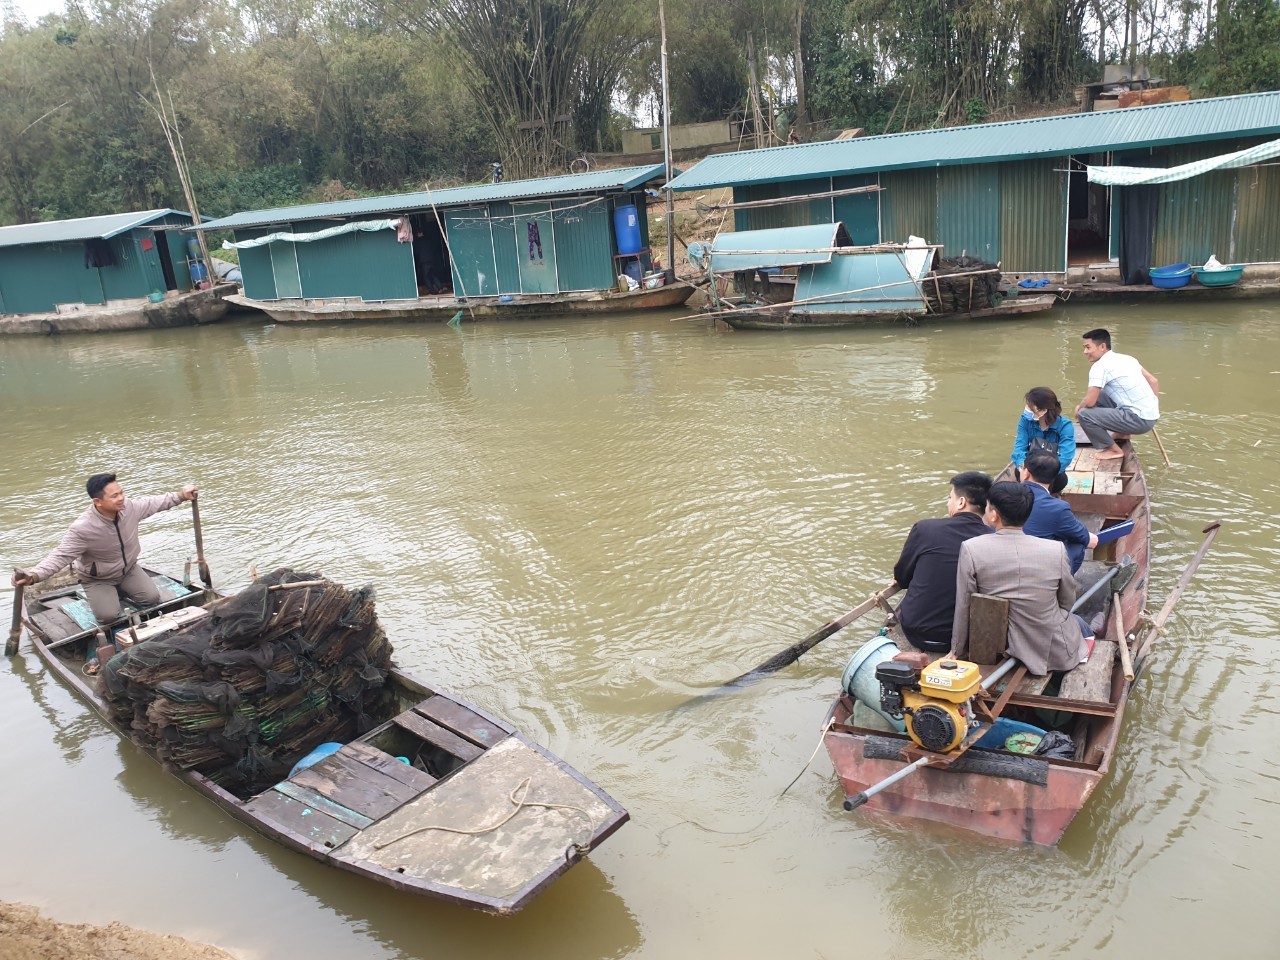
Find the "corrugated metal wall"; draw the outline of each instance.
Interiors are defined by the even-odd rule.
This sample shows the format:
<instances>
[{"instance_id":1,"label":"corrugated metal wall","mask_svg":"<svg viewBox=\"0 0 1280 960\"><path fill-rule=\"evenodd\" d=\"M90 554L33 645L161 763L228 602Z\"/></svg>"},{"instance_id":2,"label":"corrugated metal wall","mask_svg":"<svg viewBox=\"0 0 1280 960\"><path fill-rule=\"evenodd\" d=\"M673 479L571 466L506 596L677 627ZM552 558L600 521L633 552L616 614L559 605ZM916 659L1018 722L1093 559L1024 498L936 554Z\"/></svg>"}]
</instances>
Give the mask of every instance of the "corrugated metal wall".
<instances>
[{"instance_id":1,"label":"corrugated metal wall","mask_svg":"<svg viewBox=\"0 0 1280 960\"><path fill-rule=\"evenodd\" d=\"M1280 193L1280 167L1273 165L1239 170L1235 173L1237 181L1235 195L1237 203L1232 261L1240 263L1280 261ZM1239 143L1241 148L1252 144L1256 141Z\"/></svg>"},{"instance_id":2,"label":"corrugated metal wall","mask_svg":"<svg viewBox=\"0 0 1280 960\"><path fill-rule=\"evenodd\" d=\"M831 200L827 199L734 211L735 230L755 230L833 222ZM733 188L734 203L739 203L826 192L831 190L831 179L824 179L748 185Z\"/></svg>"},{"instance_id":3,"label":"corrugated metal wall","mask_svg":"<svg viewBox=\"0 0 1280 960\"><path fill-rule=\"evenodd\" d=\"M242 285L245 296L251 299L264 301L275 300L277 296L270 250L269 246L242 249L238 252L242 275ZM276 227L234 231L234 238L236 242L257 238L276 231Z\"/></svg>"},{"instance_id":4,"label":"corrugated metal wall","mask_svg":"<svg viewBox=\"0 0 1280 960\"><path fill-rule=\"evenodd\" d=\"M514 209L509 202L491 204L487 207L492 218L492 245L494 261L496 268L497 289L502 294L515 294L520 292L520 279L518 261L519 251L517 245L514 214Z\"/></svg>"},{"instance_id":5,"label":"corrugated metal wall","mask_svg":"<svg viewBox=\"0 0 1280 960\"><path fill-rule=\"evenodd\" d=\"M868 245L880 242L880 193L864 193L832 198L833 222L844 222L854 245ZM831 187L834 191L877 184L877 174L855 174L832 179Z\"/></svg>"},{"instance_id":6,"label":"corrugated metal wall","mask_svg":"<svg viewBox=\"0 0 1280 960\"><path fill-rule=\"evenodd\" d=\"M1212 254L1224 262L1232 262L1232 225L1238 174L1234 171L1217 171L1161 185L1152 258L1152 266L1183 262L1201 264ZM1171 147L1163 151L1163 165L1174 166L1236 150L1235 143L1212 142Z\"/></svg>"},{"instance_id":7,"label":"corrugated metal wall","mask_svg":"<svg viewBox=\"0 0 1280 960\"><path fill-rule=\"evenodd\" d=\"M57 303L74 303L99 304L105 301L98 270L84 267L84 245L78 242L35 246L21 246L0 249L0 284L5 311L12 313L36 313L53 311Z\"/></svg>"},{"instance_id":8,"label":"corrugated metal wall","mask_svg":"<svg viewBox=\"0 0 1280 960\"><path fill-rule=\"evenodd\" d=\"M359 231L312 242L294 244L301 281L302 297L310 299L341 297L359 297L367 301L410 299L418 297L411 243L400 243L394 230L382 229L371 232ZM347 221L320 221L295 224L292 232L304 233L315 232Z\"/></svg>"},{"instance_id":9,"label":"corrugated metal wall","mask_svg":"<svg viewBox=\"0 0 1280 960\"><path fill-rule=\"evenodd\" d=\"M1066 170L1067 158L1050 158L999 163L1000 191L999 195L1000 223L999 261L1003 271L1015 273L1061 272L1066 269L1067 174L1058 171Z\"/></svg>"},{"instance_id":10,"label":"corrugated metal wall","mask_svg":"<svg viewBox=\"0 0 1280 960\"><path fill-rule=\"evenodd\" d=\"M944 245L943 254L951 258L963 254L992 262L999 260L1001 215L1000 176L997 164L978 164L938 168L938 210L937 231L933 241Z\"/></svg>"},{"instance_id":11,"label":"corrugated metal wall","mask_svg":"<svg viewBox=\"0 0 1280 960\"><path fill-rule=\"evenodd\" d=\"M613 284L611 222L607 203L602 199L584 206L584 199L567 199L554 202L555 237L559 291L588 291L606 289Z\"/></svg>"},{"instance_id":12,"label":"corrugated metal wall","mask_svg":"<svg viewBox=\"0 0 1280 960\"><path fill-rule=\"evenodd\" d=\"M879 195L881 207L881 237L884 242L905 243L912 234L936 243L938 194L936 167L882 172L879 180L883 190Z\"/></svg>"},{"instance_id":13,"label":"corrugated metal wall","mask_svg":"<svg viewBox=\"0 0 1280 960\"><path fill-rule=\"evenodd\" d=\"M495 261L495 239L485 206L444 211L444 217L453 264L454 291L459 296L495 296L499 294L498 271ZM500 228L499 235L505 232Z\"/></svg>"},{"instance_id":14,"label":"corrugated metal wall","mask_svg":"<svg viewBox=\"0 0 1280 960\"><path fill-rule=\"evenodd\" d=\"M174 231L162 231L156 233L157 241L166 243L168 248L175 279L177 289L184 292L189 291L192 287L189 267L187 263L187 238L193 235ZM210 255L219 256L217 244L210 244Z\"/></svg>"}]
</instances>

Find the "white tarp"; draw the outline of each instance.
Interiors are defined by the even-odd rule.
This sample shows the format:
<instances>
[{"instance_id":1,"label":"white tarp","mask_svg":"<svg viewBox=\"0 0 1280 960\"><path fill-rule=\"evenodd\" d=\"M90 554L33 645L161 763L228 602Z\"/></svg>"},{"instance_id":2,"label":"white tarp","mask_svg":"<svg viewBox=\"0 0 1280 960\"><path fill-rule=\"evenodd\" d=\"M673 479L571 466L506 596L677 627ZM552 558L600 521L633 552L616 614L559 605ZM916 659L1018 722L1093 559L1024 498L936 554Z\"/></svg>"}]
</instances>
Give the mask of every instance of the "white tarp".
<instances>
[{"instance_id":1,"label":"white tarp","mask_svg":"<svg viewBox=\"0 0 1280 960\"><path fill-rule=\"evenodd\" d=\"M328 228L312 233L297 233L279 232L248 240L236 242L226 241L222 242L222 249L247 249L261 246L278 241L301 243L311 242L358 231L373 232L384 229L396 229L401 221L397 218L348 223Z\"/></svg>"},{"instance_id":2,"label":"white tarp","mask_svg":"<svg viewBox=\"0 0 1280 960\"><path fill-rule=\"evenodd\" d=\"M1276 140L1232 153L1193 162L1170 168L1152 168L1121 166L1088 166L1088 181L1110 186L1127 186L1168 183L1183 180L1215 170L1245 167L1280 155L1280 140Z\"/></svg>"}]
</instances>

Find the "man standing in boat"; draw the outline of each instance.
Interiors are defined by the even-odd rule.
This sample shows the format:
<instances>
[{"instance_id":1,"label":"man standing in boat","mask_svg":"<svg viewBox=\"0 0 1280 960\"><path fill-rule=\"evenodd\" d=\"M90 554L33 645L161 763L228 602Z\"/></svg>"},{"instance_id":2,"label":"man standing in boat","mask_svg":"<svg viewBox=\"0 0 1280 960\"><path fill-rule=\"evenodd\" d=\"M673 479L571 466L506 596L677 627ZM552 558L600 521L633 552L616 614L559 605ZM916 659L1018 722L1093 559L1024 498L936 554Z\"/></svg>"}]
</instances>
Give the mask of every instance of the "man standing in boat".
<instances>
[{"instance_id":1,"label":"man standing in boat","mask_svg":"<svg viewBox=\"0 0 1280 960\"><path fill-rule=\"evenodd\" d=\"M120 617L122 596L143 607L158 604L161 599L158 588L138 563L140 552L138 528L141 521L155 514L196 498L199 489L190 483L177 492L127 499L115 474L101 473L88 478L85 489L93 503L72 524L57 547L30 572L13 574L12 582L15 587L32 585L47 578L70 564L84 587L91 609L101 624L109 623Z\"/></svg>"},{"instance_id":2,"label":"man standing in boat","mask_svg":"<svg viewBox=\"0 0 1280 960\"><path fill-rule=\"evenodd\" d=\"M927 651L944 652L950 648L955 601L956 571L961 545L970 538L992 532L982 519L987 506L987 492L992 482L990 476L976 471L968 471L952 477L947 502L947 517L922 520L913 526L894 567L895 583L908 591L897 610L898 622L907 638L916 647Z\"/></svg>"},{"instance_id":3,"label":"man standing in boat","mask_svg":"<svg viewBox=\"0 0 1280 960\"><path fill-rule=\"evenodd\" d=\"M1159 420L1158 381L1134 357L1111 351L1111 335L1106 329L1096 328L1083 334L1083 353L1091 365L1086 395L1076 409L1076 417L1095 450L1095 460L1120 459L1125 455L1115 442L1113 434L1122 438L1151 431Z\"/></svg>"},{"instance_id":4,"label":"man standing in boat","mask_svg":"<svg viewBox=\"0 0 1280 960\"><path fill-rule=\"evenodd\" d=\"M1036 500L1028 486L1013 482L999 482L991 485L985 520L995 528L994 535L970 539L961 545L957 570L956 599L951 650L961 660L968 654L970 597L974 592L1008 600L1007 654L1024 664L1030 674L1042 676L1050 672L1070 670L1079 664L1086 650L1081 621L1069 611L1077 592L1064 547L1057 541L1028 536L1022 529Z\"/></svg>"}]
</instances>

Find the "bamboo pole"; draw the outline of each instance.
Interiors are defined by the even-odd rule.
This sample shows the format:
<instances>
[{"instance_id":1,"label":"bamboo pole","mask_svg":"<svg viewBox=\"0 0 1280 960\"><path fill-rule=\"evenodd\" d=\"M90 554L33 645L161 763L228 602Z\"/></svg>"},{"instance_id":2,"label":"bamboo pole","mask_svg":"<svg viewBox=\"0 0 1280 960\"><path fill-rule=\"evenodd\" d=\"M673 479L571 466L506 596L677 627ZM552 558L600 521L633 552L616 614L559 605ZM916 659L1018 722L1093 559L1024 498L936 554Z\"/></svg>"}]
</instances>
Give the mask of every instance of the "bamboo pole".
<instances>
[{"instance_id":1,"label":"bamboo pole","mask_svg":"<svg viewBox=\"0 0 1280 960\"><path fill-rule=\"evenodd\" d=\"M859 187L808 194L736 203L710 204L698 204L700 211L713 211L733 209L749 209L782 205L860 194L880 192L886 189L878 185L868 185Z\"/></svg>"}]
</instances>

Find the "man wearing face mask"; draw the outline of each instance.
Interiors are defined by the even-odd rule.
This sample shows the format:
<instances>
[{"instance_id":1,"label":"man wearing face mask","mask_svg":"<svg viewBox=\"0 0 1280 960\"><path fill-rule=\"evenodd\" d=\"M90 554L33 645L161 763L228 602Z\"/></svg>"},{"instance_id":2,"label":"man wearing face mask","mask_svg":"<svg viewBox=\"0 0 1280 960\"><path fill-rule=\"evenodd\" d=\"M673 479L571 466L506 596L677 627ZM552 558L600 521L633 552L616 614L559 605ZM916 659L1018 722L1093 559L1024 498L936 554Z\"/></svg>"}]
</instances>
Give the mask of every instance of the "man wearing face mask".
<instances>
[{"instance_id":1,"label":"man wearing face mask","mask_svg":"<svg viewBox=\"0 0 1280 960\"><path fill-rule=\"evenodd\" d=\"M908 591L897 610L897 620L908 640L919 649L943 653L950 649L955 601L957 562L961 546L968 539L992 532L982 519L987 506L987 494L992 482L991 477L976 471L968 471L952 477L947 504L947 517L919 521L912 528L893 571L896 584Z\"/></svg>"},{"instance_id":2,"label":"man wearing face mask","mask_svg":"<svg viewBox=\"0 0 1280 960\"><path fill-rule=\"evenodd\" d=\"M187 484L179 491L156 496L137 497L127 500L115 474L96 474L88 478L86 489L92 503L72 524L58 546L30 572L13 574L13 586L28 586L45 579L71 564L85 591L91 609L100 623L108 624L120 617L122 596L146 607L159 603L161 598L157 586L138 564L140 553L138 526L143 519L197 497L198 489L193 485Z\"/></svg>"}]
</instances>

